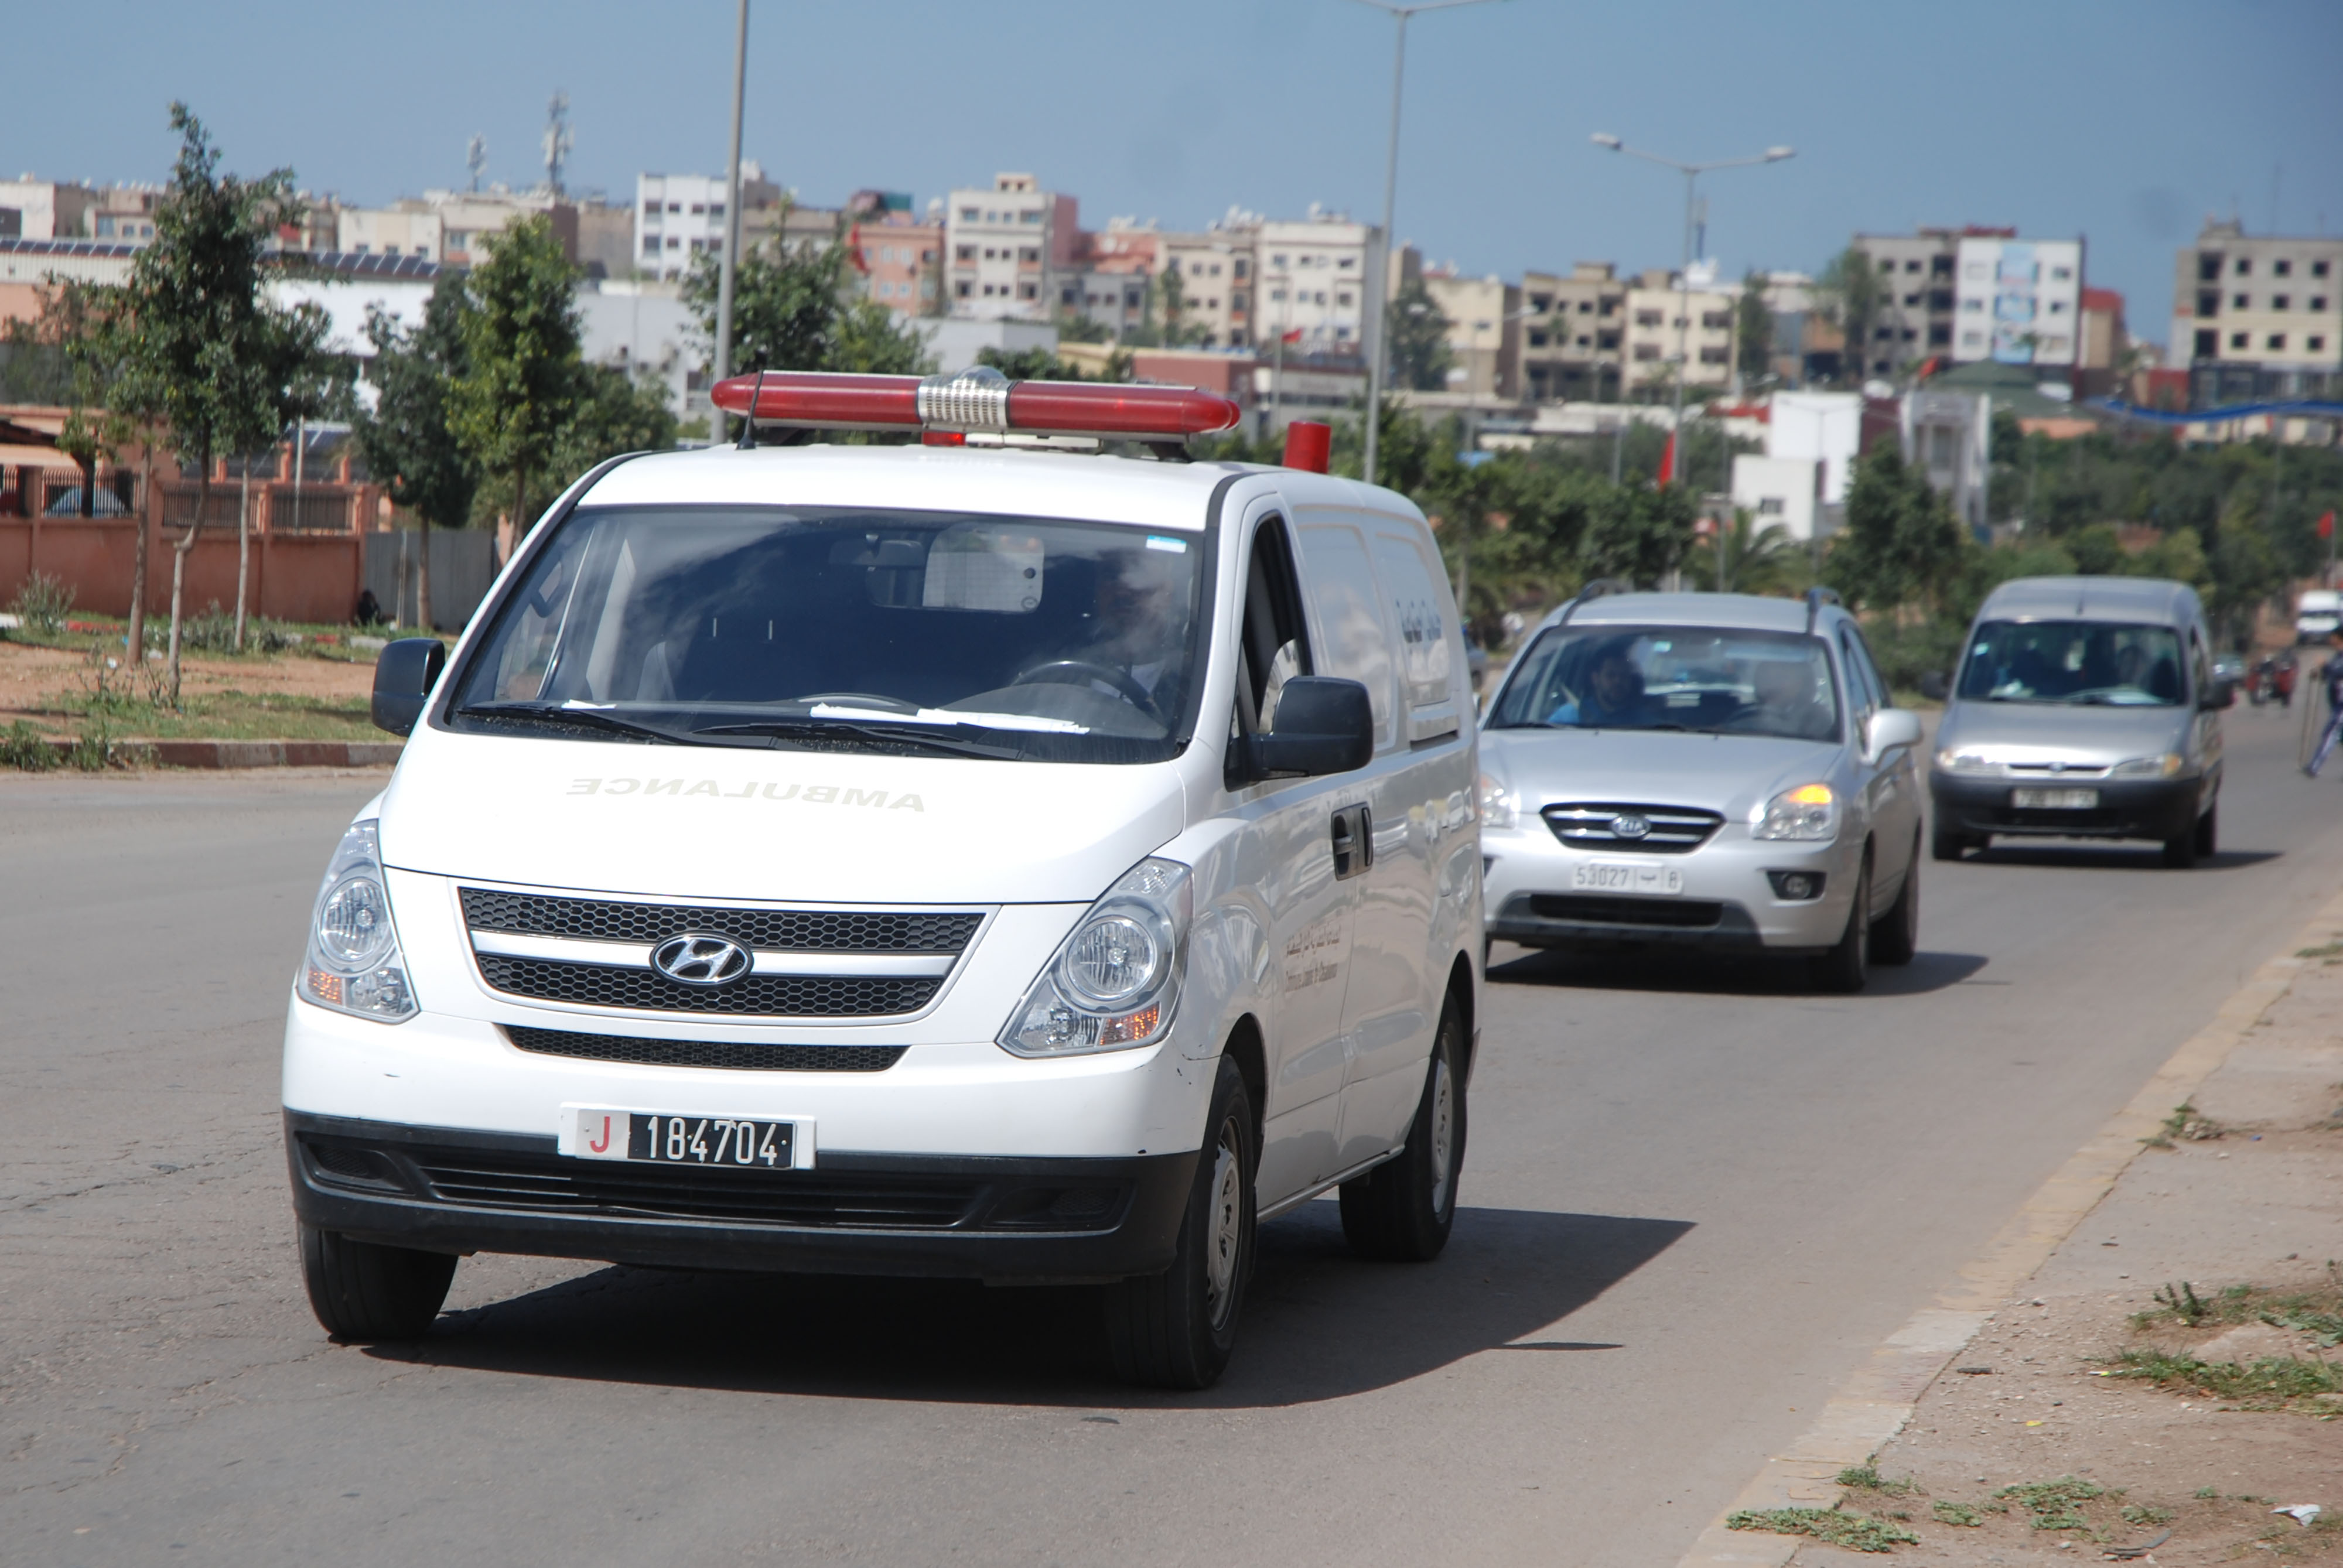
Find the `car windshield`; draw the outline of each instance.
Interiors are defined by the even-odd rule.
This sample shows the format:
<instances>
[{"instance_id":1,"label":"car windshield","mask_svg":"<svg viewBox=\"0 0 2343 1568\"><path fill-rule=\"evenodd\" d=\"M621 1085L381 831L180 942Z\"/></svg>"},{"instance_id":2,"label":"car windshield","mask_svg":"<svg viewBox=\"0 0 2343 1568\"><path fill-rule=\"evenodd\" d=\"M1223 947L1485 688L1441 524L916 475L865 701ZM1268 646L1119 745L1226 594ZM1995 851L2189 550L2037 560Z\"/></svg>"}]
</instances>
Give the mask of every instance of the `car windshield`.
<instances>
[{"instance_id":1,"label":"car windshield","mask_svg":"<svg viewBox=\"0 0 2343 1568\"><path fill-rule=\"evenodd\" d=\"M900 749L1035 760L1146 762L1175 756L1192 729L1206 557L1203 538L1082 521L858 508L582 508L568 518L503 599L496 624L462 672L450 720L465 729L518 727L569 739Z\"/></svg>"},{"instance_id":2,"label":"car windshield","mask_svg":"<svg viewBox=\"0 0 2343 1568\"><path fill-rule=\"evenodd\" d=\"M2183 681L2179 636L2168 626L2056 620L2048 621L1990 621L1979 625L1971 639L1956 692L1962 699L2050 704L2099 704L2127 706L2174 706L2182 702Z\"/></svg>"},{"instance_id":3,"label":"car windshield","mask_svg":"<svg viewBox=\"0 0 2343 1568\"><path fill-rule=\"evenodd\" d=\"M1835 741L1840 737L1839 702L1825 641L1800 634L1704 628L1586 626L1554 628L1542 635L1523 656L1489 719L1488 728L1655 729Z\"/></svg>"}]
</instances>

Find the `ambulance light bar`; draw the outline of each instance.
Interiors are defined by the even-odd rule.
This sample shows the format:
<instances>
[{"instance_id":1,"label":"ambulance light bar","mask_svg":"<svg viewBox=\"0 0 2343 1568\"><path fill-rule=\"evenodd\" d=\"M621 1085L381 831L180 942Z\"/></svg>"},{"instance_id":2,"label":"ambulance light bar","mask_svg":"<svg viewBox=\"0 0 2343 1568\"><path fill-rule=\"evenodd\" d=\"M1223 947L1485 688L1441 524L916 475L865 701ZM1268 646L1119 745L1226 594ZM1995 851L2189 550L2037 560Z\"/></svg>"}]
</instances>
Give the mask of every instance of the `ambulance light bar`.
<instances>
[{"instance_id":1,"label":"ambulance light bar","mask_svg":"<svg viewBox=\"0 0 2343 1568\"><path fill-rule=\"evenodd\" d=\"M845 429L1077 436L1105 439L1177 441L1236 427L1242 410L1232 400L1196 388L1049 381L1011 381L995 368L982 367L949 376L920 377L804 372L769 372L734 377L716 384L710 397L724 413L749 417L758 425Z\"/></svg>"}]
</instances>

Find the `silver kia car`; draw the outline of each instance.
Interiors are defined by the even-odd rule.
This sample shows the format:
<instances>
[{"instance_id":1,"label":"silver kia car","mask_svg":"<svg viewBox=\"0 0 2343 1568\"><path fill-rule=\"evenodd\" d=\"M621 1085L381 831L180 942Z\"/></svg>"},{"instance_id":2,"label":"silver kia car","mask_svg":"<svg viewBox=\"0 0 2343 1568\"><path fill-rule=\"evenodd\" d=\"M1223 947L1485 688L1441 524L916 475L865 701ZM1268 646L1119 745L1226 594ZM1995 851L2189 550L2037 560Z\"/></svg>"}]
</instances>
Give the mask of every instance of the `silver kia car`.
<instances>
[{"instance_id":1,"label":"silver kia car","mask_svg":"<svg viewBox=\"0 0 2343 1568\"><path fill-rule=\"evenodd\" d=\"M1488 702L1483 721L1481 791L1487 930L1492 938L1547 949L1665 944L1803 958L1819 989L1859 990L1870 962L1907 963L1916 948L1921 812L1917 716L1893 706L1855 621L1826 589L1799 600L1701 593L1588 593L1562 607L1536 628Z\"/></svg>"}]
</instances>

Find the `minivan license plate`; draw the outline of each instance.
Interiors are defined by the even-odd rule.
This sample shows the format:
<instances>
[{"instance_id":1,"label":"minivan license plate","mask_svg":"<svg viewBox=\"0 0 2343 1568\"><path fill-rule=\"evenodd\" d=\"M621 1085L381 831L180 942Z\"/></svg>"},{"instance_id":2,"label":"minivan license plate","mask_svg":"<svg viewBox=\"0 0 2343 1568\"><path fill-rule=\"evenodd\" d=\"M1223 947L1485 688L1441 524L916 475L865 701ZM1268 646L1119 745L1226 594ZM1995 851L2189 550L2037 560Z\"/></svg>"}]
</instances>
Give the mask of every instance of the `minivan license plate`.
<instances>
[{"instance_id":1,"label":"minivan license plate","mask_svg":"<svg viewBox=\"0 0 2343 1568\"><path fill-rule=\"evenodd\" d=\"M1612 860L1592 860L1574 865L1572 883L1574 890L1649 895L1679 895L1683 890L1683 876L1679 867L1656 863Z\"/></svg>"},{"instance_id":2,"label":"minivan license plate","mask_svg":"<svg viewBox=\"0 0 2343 1568\"><path fill-rule=\"evenodd\" d=\"M2013 789L2012 806L2016 809L2097 809L2099 800L2098 791L2089 789Z\"/></svg>"},{"instance_id":3,"label":"minivan license plate","mask_svg":"<svg viewBox=\"0 0 2343 1568\"><path fill-rule=\"evenodd\" d=\"M561 1152L583 1159L747 1170L786 1170L797 1167L801 1154L811 1153L795 1121L786 1120L637 1112L608 1107L568 1107L573 1118Z\"/></svg>"}]
</instances>

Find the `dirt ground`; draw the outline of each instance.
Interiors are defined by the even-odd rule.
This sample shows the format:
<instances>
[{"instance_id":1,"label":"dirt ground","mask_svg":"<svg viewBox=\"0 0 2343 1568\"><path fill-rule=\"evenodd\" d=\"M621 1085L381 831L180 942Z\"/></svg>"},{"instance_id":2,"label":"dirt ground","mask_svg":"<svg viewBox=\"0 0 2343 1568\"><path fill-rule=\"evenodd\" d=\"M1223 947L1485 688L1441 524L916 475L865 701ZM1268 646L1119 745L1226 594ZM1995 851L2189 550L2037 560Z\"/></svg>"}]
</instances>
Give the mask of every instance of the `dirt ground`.
<instances>
[{"instance_id":1,"label":"dirt ground","mask_svg":"<svg viewBox=\"0 0 2343 1568\"><path fill-rule=\"evenodd\" d=\"M2308 952L2296 981L2195 1097L2168 1147L2144 1149L2107 1198L2014 1302L2009 1302L1926 1392L1906 1430L1878 1452L1872 1468L1885 1483L1915 1482L1911 1493L1850 1487L1844 1508L1899 1523L1921 1541L1894 1547L1895 1557L1933 1568L2119 1559L2183 1566L2278 1559L2343 1563L2343 1392L2218 1397L2182 1378L2163 1384L2117 1376L2125 1351L2146 1350L2248 1367L2287 1358L2341 1370L2343 1203L2343 940ZM1879 1556L1807 1543L1794 1560L1804 1568L1879 1561ZM2211 1309L2193 1327L2177 1321L2157 1299L2187 1286ZM2072 1479L2080 1483L2037 1511L2003 1490ZM2308 1525L2273 1510L2305 1504L2323 1509ZM2263 1316L2299 1317L2316 1312L2313 1329L2270 1325ZM2310 1298L2308 1306L2269 1312L2287 1295Z\"/></svg>"},{"instance_id":2,"label":"dirt ground","mask_svg":"<svg viewBox=\"0 0 2343 1568\"><path fill-rule=\"evenodd\" d=\"M183 655L183 693L193 698L230 691L345 702L364 700L371 690L372 663L293 651L267 656ZM21 719L49 733L66 734L72 731L75 715L60 710L59 699L86 698L95 690L95 676L89 653L46 648L0 638L0 729ZM109 680L136 694L141 688L122 669L108 671ZM162 662L150 657L148 667L159 676Z\"/></svg>"}]
</instances>

